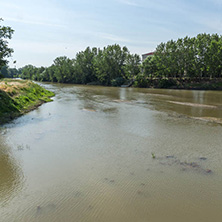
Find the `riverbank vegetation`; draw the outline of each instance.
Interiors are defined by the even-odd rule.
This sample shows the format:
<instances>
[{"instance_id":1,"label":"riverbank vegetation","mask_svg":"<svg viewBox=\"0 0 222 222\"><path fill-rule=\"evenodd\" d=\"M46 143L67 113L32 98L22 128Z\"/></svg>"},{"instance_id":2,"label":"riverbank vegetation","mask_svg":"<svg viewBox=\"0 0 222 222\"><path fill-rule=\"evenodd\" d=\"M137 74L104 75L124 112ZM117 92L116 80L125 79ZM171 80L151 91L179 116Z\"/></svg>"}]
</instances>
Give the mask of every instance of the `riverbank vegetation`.
<instances>
[{"instance_id":1,"label":"riverbank vegetation","mask_svg":"<svg viewBox=\"0 0 222 222\"><path fill-rule=\"evenodd\" d=\"M75 58L71 59L64 56L56 58L51 66L46 68L42 67L38 68L31 65L28 65L24 67L17 72L18 77L25 79L29 79L39 81L44 81L64 83L85 84L95 84L109 86L118 86L131 80L140 73L140 56L136 54L130 54L128 49L115 44L102 48L104 49L96 48L92 48L88 47L83 51L77 53ZM15 76L16 69L4 69L4 76Z\"/></svg>"},{"instance_id":2,"label":"riverbank vegetation","mask_svg":"<svg viewBox=\"0 0 222 222\"><path fill-rule=\"evenodd\" d=\"M218 89L216 88L222 89L222 36L215 34L212 35L208 34L200 34L192 38L189 37L181 38L176 41L171 40L165 43L162 43L157 46L154 56L148 57L146 59L142 64L143 74L138 79L144 80L145 76L145 82L141 81L142 84L147 85L153 84L154 86L159 84L160 88L167 88L171 87L182 88L189 88ZM154 80L160 79L158 83Z\"/></svg>"},{"instance_id":3,"label":"riverbank vegetation","mask_svg":"<svg viewBox=\"0 0 222 222\"><path fill-rule=\"evenodd\" d=\"M195 89L222 89L222 36L215 34L200 34L195 37L189 37L181 38L175 41L171 40L165 43L159 44L152 56L148 56L142 63L139 55L130 53L127 47L122 47L117 44L107 46L102 49L94 47L94 48L87 47L84 51L77 53L75 58L71 59L65 56L57 57L51 66L47 67L36 67L32 65L27 65L20 69L11 69L4 66L1 70L2 75L6 77L19 77L23 79L29 79L39 81L47 81L52 82L112 86L119 86L123 85L128 86L162 88Z\"/></svg>"},{"instance_id":4,"label":"riverbank vegetation","mask_svg":"<svg viewBox=\"0 0 222 222\"><path fill-rule=\"evenodd\" d=\"M4 123L8 121L29 111L34 109L43 103L51 101L50 97L54 96L54 93L51 92L32 82L28 80L3 79L1 79L0 82L0 123Z\"/></svg>"}]
</instances>

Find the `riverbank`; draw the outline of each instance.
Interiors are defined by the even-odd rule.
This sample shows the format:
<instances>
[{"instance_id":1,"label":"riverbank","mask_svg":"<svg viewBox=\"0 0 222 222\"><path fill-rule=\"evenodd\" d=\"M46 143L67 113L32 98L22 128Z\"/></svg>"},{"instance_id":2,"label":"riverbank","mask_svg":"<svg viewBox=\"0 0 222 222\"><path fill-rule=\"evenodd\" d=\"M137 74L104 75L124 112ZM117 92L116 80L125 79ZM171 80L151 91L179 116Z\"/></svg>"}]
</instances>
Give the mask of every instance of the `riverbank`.
<instances>
[{"instance_id":1,"label":"riverbank","mask_svg":"<svg viewBox=\"0 0 222 222\"><path fill-rule=\"evenodd\" d=\"M2 79L0 81L0 124L6 123L7 122L23 114L35 109L36 108L42 104L46 102L52 101L50 98L54 96L54 93L49 91L34 83L29 80Z\"/></svg>"},{"instance_id":2,"label":"riverbank","mask_svg":"<svg viewBox=\"0 0 222 222\"><path fill-rule=\"evenodd\" d=\"M141 76L135 80L134 85L135 87L148 88L154 88L173 89L177 89L196 90L222 90L222 78L217 78L213 79L207 78L180 78L172 78L152 79L147 79Z\"/></svg>"}]
</instances>

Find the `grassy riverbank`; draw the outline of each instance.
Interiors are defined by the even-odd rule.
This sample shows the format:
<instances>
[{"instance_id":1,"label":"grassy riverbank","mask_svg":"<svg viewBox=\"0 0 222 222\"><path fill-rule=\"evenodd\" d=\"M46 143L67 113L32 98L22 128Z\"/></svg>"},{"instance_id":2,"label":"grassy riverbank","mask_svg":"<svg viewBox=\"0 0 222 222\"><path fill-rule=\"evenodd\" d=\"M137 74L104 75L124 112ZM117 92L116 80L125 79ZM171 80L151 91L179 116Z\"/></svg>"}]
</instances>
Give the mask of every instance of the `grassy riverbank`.
<instances>
[{"instance_id":1,"label":"grassy riverbank","mask_svg":"<svg viewBox=\"0 0 222 222\"><path fill-rule=\"evenodd\" d=\"M0 124L7 122L21 115L34 109L44 103L52 100L49 98L54 96L54 93L49 91L34 83L28 80L3 79L1 79L0 82Z\"/></svg>"},{"instance_id":2,"label":"grassy riverbank","mask_svg":"<svg viewBox=\"0 0 222 222\"><path fill-rule=\"evenodd\" d=\"M199 78L168 78L156 79L158 78L151 79L147 79L142 76L138 78L137 78L134 84L135 87L150 88L157 88L174 89L178 89L197 90L222 90L222 78L218 78L214 79L206 78L199 79Z\"/></svg>"}]
</instances>

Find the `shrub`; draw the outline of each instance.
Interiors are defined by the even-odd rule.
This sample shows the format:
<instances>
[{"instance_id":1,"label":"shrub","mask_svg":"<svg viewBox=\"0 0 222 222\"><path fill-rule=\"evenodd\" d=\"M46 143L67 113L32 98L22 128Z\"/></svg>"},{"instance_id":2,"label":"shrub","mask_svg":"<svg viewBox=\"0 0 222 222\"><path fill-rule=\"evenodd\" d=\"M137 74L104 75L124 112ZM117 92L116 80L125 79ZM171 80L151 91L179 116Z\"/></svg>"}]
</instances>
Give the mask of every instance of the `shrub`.
<instances>
[{"instance_id":1,"label":"shrub","mask_svg":"<svg viewBox=\"0 0 222 222\"><path fill-rule=\"evenodd\" d=\"M116 78L111 80L111 85L113 86L117 86L115 87L123 85L125 81L124 78L120 77L118 77Z\"/></svg>"},{"instance_id":2,"label":"shrub","mask_svg":"<svg viewBox=\"0 0 222 222\"><path fill-rule=\"evenodd\" d=\"M160 80L159 81L157 87L158 88L169 88L177 86L177 84L176 80L170 79L162 79Z\"/></svg>"},{"instance_id":3,"label":"shrub","mask_svg":"<svg viewBox=\"0 0 222 222\"><path fill-rule=\"evenodd\" d=\"M149 86L149 80L147 80L145 76L141 74L139 75L138 76L137 74L136 79L134 83L134 86L137 87L145 88Z\"/></svg>"}]
</instances>

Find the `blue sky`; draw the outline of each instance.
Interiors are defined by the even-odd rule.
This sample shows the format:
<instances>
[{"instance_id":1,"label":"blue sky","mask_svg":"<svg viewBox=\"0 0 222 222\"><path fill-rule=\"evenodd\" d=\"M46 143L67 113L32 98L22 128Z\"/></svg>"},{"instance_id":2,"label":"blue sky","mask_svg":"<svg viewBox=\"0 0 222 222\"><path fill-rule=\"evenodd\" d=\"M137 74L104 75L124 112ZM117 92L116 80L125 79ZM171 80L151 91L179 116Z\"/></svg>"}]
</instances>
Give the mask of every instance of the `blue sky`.
<instances>
[{"instance_id":1,"label":"blue sky","mask_svg":"<svg viewBox=\"0 0 222 222\"><path fill-rule=\"evenodd\" d=\"M37 66L48 66L52 64L54 59L59 56L67 56L73 59L77 52L84 50L87 46L94 47L102 47L116 43L122 46L127 46L131 53L143 54L155 50L156 46L171 39L175 40L187 36L195 36L199 33L215 33L222 34L222 0L116 0L30 0L0 0L0 16L5 20L0 25L11 26L15 31L12 40L10 40L10 45L14 50L13 57L9 59L11 65L13 60L17 60L16 67L21 67L25 65L30 64Z\"/></svg>"}]
</instances>

